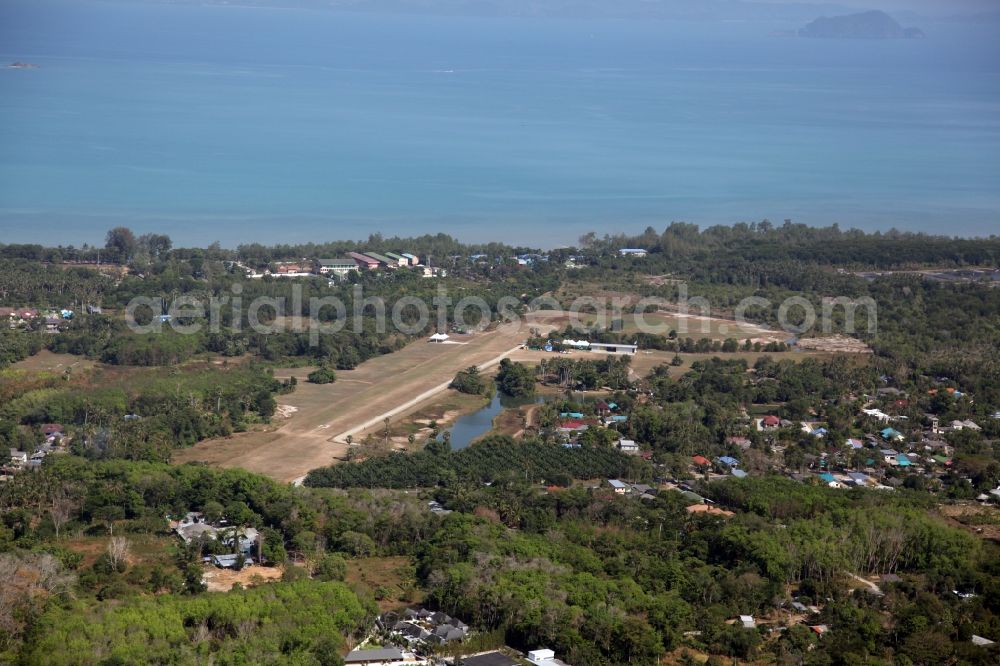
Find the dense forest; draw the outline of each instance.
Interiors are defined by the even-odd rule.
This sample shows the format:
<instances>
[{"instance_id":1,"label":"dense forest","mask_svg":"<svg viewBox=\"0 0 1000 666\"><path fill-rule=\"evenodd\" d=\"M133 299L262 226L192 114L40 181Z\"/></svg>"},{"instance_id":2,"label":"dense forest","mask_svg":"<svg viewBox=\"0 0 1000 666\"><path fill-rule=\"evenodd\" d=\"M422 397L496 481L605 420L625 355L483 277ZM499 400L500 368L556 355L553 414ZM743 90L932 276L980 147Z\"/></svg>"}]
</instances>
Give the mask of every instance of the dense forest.
<instances>
[{"instance_id":1,"label":"dense forest","mask_svg":"<svg viewBox=\"0 0 1000 666\"><path fill-rule=\"evenodd\" d=\"M184 664L213 657L218 662L337 663L340 635L359 635L372 613L363 593L319 580L277 583L250 591L205 595L186 573L194 564L183 548L161 565L81 563L58 533L114 534L128 540L165 530L164 515L221 505L225 512L265 531L269 557L278 564L292 548L320 563L328 552L352 559L404 554L414 558L416 578L431 604L486 629L499 629L514 647L551 646L575 665L649 663L683 645L740 660L777 659L813 664L877 661L922 664L992 664L990 653L967 642L970 634L995 635L1000 626L997 547L928 515L928 496L915 492L840 491L767 478L708 484L703 492L739 512L731 519L688 515L683 495L665 492L650 502L620 497L605 488L542 489L519 474L490 474L491 486L460 477L427 493L453 511L446 516L428 512L417 497L387 490L338 491L281 486L244 472L120 462L102 464L64 457L30 479L0 486L0 567L15 567L19 588L5 587L3 625L11 630L0 649L21 651L25 663L82 663L92 655L124 661L174 653ZM781 621L792 596L822 609L810 622L831 627L822 639L802 625L776 634L727 624L738 613ZM844 572L894 574L881 595L845 591ZM64 521L55 509L68 493L70 505ZM478 478L484 478L494 461L483 457Z\"/></svg>"}]
</instances>

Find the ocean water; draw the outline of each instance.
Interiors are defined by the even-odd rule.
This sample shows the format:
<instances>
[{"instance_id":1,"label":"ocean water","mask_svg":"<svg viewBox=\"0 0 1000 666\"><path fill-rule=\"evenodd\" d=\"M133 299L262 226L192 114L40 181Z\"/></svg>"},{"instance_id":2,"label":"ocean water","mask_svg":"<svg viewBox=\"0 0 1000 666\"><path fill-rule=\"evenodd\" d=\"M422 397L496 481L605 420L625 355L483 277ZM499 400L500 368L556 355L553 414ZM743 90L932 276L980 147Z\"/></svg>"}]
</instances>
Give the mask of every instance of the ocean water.
<instances>
[{"instance_id":1,"label":"ocean water","mask_svg":"<svg viewBox=\"0 0 1000 666\"><path fill-rule=\"evenodd\" d=\"M995 25L925 24L928 40L871 42L804 40L771 34L797 26L766 23L699 23L443 18L221 7L189 7L46 0L4 0L0 5L0 62L31 61L40 69L0 69L0 242L99 243L111 225L169 233L177 244L316 241L384 235L446 232L468 241L499 240L544 247L571 244L584 231L633 233L679 220L708 224L771 219L874 229L896 228L965 235L1000 233L1000 42Z\"/></svg>"}]
</instances>

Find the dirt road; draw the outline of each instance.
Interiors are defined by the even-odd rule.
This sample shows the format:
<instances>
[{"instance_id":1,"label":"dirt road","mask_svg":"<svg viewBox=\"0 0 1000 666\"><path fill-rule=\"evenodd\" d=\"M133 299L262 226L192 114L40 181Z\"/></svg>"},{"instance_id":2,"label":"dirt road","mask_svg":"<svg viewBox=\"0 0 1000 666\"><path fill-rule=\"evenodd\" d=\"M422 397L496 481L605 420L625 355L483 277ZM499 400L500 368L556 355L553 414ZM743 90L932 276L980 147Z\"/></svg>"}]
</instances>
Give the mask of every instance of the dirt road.
<instances>
[{"instance_id":1,"label":"dirt road","mask_svg":"<svg viewBox=\"0 0 1000 666\"><path fill-rule=\"evenodd\" d=\"M263 474L284 482L296 481L313 469L331 464L348 450L344 437L416 408L420 403L445 388L459 370L474 365L481 366L496 363L526 339L529 326L544 329L560 325L564 318L561 312L541 312L530 315L530 323L519 326L502 326L495 330L469 336L453 336L453 341L464 344L438 344L418 341L397 352L372 359L349 371L338 371L335 384L315 385L304 381L311 368L297 368L275 373L281 377L295 376L299 381L296 392L278 399L282 408L295 408L289 419L272 431L244 433L225 438L207 440L175 454L174 463L198 461L225 468L238 467Z\"/></svg>"}]
</instances>

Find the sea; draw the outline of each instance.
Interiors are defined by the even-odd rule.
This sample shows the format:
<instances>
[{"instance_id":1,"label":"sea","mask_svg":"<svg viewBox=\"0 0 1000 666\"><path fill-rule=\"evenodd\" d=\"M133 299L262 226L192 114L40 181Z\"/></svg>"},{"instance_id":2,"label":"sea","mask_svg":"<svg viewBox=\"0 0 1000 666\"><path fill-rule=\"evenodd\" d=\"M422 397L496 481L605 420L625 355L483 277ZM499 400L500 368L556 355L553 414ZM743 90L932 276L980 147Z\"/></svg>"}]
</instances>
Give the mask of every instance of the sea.
<instances>
[{"instance_id":1,"label":"sea","mask_svg":"<svg viewBox=\"0 0 1000 666\"><path fill-rule=\"evenodd\" d=\"M768 220L885 230L893 228L951 235L1000 234L1000 36L997 24L926 22L924 41L809 40L787 35L798 25L769 22L693 22L441 17L239 7L54 0L3 0L0 4L0 63L30 62L38 68L0 68L0 243L100 244L110 226L170 234L176 245L309 242L442 232L470 242L495 240L543 248L572 245L583 232L635 234L680 220L705 225Z\"/></svg>"}]
</instances>

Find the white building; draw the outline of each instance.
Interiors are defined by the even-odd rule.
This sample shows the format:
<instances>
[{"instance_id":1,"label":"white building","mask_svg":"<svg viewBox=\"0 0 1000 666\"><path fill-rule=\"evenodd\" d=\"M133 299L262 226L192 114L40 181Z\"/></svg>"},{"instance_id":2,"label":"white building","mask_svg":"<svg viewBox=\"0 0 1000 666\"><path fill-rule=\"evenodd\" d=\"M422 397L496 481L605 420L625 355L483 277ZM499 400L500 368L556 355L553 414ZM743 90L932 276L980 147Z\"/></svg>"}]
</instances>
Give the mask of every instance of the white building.
<instances>
[{"instance_id":1,"label":"white building","mask_svg":"<svg viewBox=\"0 0 1000 666\"><path fill-rule=\"evenodd\" d=\"M618 449L624 453L631 454L638 454L640 451L640 447L635 441L626 439L620 439L617 444Z\"/></svg>"},{"instance_id":2,"label":"white building","mask_svg":"<svg viewBox=\"0 0 1000 666\"><path fill-rule=\"evenodd\" d=\"M564 662L555 658L555 652L549 649L536 649L528 652L527 661L535 666L569 666Z\"/></svg>"},{"instance_id":3,"label":"white building","mask_svg":"<svg viewBox=\"0 0 1000 666\"><path fill-rule=\"evenodd\" d=\"M10 462L13 467L18 468L24 467L27 463L28 459L28 455L25 451L21 451L17 449L10 449Z\"/></svg>"},{"instance_id":4,"label":"white building","mask_svg":"<svg viewBox=\"0 0 1000 666\"><path fill-rule=\"evenodd\" d=\"M627 494L631 488L627 484L617 479L613 479L608 481L609 484L616 494Z\"/></svg>"},{"instance_id":5,"label":"white building","mask_svg":"<svg viewBox=\"0 0 1000 666\"><path fill-rule=\"evenodd\" d=\"M352 271L358 271L358 266L356 261L349 258L343 259L323 259L319 260L319 273L327 275L332 274L334 275L343 276Z\"/></svg>"}]
</instances>

